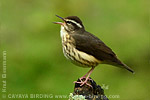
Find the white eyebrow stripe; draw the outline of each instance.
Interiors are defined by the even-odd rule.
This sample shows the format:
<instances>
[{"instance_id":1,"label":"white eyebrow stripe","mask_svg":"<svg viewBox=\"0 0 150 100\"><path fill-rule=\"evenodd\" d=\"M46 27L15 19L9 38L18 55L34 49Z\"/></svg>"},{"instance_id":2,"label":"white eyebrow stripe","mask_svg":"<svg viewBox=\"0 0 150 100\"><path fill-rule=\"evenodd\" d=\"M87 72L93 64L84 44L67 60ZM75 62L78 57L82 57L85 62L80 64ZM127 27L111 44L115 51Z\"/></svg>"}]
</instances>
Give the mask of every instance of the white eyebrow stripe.
<instances>
[{"instance_id":1,"label":"white eyebrow stripe","mask_svg":"<svg viewBox=\"0 0 150 100\"><path fill-rule=\"evenodd\" d=\"M73 20L67 19L65 20L68 21L69 21L77 25L78 27L82 28L82 26L78 23Z\"/></svg>"}]
</instances>

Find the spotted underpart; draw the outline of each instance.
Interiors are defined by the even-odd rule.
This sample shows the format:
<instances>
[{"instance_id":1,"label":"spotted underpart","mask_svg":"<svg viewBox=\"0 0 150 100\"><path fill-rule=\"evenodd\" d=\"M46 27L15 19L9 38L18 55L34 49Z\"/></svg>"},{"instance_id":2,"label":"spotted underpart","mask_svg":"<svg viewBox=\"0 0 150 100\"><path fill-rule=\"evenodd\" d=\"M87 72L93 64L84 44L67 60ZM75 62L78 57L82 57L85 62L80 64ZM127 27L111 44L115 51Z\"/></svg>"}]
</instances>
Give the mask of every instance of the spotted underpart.
<instances>
[{"instance_id":1,"label":"spotted underpart","mask_svg":"<svg viewBox=\"0 0 150 100\"><path fill-rule=\"evenodd\" d=\"M101 62L98 60L94 57L90 55L76 49L75 47L73 38L71 37L70 36L65 30L63 26L61 28L61 36L62 40L63 52L66 58L68 59L75 64L83 67L92 67L96 66Z\"/></svg>"}]
</instances>

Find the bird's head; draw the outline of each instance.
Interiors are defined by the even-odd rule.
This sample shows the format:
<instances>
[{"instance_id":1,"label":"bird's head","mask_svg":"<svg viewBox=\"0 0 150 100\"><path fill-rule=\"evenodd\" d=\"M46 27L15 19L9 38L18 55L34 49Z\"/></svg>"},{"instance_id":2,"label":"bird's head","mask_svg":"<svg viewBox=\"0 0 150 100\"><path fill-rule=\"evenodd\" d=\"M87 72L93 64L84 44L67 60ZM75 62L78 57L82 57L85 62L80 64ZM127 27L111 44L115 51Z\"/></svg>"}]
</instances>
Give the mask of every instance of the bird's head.
<instances>
[{"instance_id":1,"label":"bird's head","mask_svg":"<svg viewBox=\"0 0 150 100\"><path fill-rule=\"evenodd\" d=\"M64 27L65 30L69 32L74 31L80 30L84 30L84 27L81 20L76 16L69 16L65 18L59 17L61 16L55 15L58 17L64 21L65 22L54 22L55 24L59 24L63 27Z\"/></svg>"}]
</instances>

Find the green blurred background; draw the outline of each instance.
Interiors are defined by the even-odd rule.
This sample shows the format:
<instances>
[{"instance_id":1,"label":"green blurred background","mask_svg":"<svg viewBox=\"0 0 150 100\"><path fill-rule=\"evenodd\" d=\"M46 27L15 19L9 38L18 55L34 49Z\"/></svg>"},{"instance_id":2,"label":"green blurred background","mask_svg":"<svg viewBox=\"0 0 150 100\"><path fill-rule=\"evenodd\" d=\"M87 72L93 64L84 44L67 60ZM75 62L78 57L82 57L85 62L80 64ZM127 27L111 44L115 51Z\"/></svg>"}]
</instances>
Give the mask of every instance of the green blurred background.
<instances>
[{"instance_id":1,"label":"green blurred background","mask_svg":"<svg viewBox=\"0 0 150 100\"><path fill-rule=\"evenodd\" d=\"M3 60L2 56L3 51L7 51L7 94L19 94L21 93L26 94L35 93L40 94L65 95L69 95L69 93L73 92L74 85L73 82L86 73L90 68L84 68L78 67L67 61L62 52L60 33L60 26L52 23L53 21L62 21L54 15L60 15L58 16L66 17L71 15L75 15L81 18L85 26L86 30L92 33L98 37L102 40L109 46L110 46L122 61L135 70L135 74L131 74L131 73L125 70L115 67L108 65L99 65L94 71L91 76L99 85L105 84L108 88L104 88L105 94L109 96L110 95L119 95L121 98L110 98L110 100L149 100L150 84L150 73L149 69L150 65L150 32L148 6L148 1L142 0L81 0L0 0L0 15L1 19L0 38L1 61ZM55 96L52 100L56 100ZM4 94L1 91L0 94ZM0 71L2 74L2 69ZM65 98L62 99L66 100Z\"/></svg>"}]
</instances>

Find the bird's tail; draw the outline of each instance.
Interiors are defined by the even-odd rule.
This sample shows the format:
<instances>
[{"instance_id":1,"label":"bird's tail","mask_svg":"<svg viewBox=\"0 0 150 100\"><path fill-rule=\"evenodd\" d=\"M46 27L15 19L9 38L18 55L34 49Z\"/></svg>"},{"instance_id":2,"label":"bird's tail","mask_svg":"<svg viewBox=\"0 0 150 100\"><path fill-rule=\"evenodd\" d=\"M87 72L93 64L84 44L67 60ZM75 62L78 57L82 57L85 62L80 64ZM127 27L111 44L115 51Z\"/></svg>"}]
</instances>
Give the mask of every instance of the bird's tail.
<instances>
[{"instance_id":1,"label":"bird's tail","mask_svg":"<svg viewBox=\"0 0 150 100\"><path fill-rule=\"evenodd\" d=\"M126 69L134 74L136 73L131 69L131 68L126 65L127 64L122 63L122 66Z\"/></svg>"},{"instance_id":2,"label":"bird's tail","mask_svg":"<svg viewBox=\"0 0 150 100\"><path fill-rule=\"evenodd\" d=\"M118 59L117 63L119 67L124 68L133 73L133 74L136 73L132 70L134 69L132 69L125 64L119 60Z\"/></svg>"},{"instance_id":3,"label":"bird's tail","mask_svg":"<svg viewBox=\"0 0 150 100\"><path fill-rule=\"evenodd\" d=\"M116 58L112 60L114 61L103 61L103 64L109 64L117 67L124 68L129 71L133 73L134 74L135 73L132 69L122 62L116 57Z\"/></svg>"},{"instance_id":4,"label":"bird's tail","mask_svg":"<svg viewBox=\"0 0 150 100\"><path fill-rule=\"evenodd\" d=\"M129 71L133 73L134 75L135 72L129 67L118 59L114 59L116 60L112 62L113 61L109 62L109 61L103 63L105 64L109 64L117 67L124 68Z\"/></svg>"}]
</instances>

